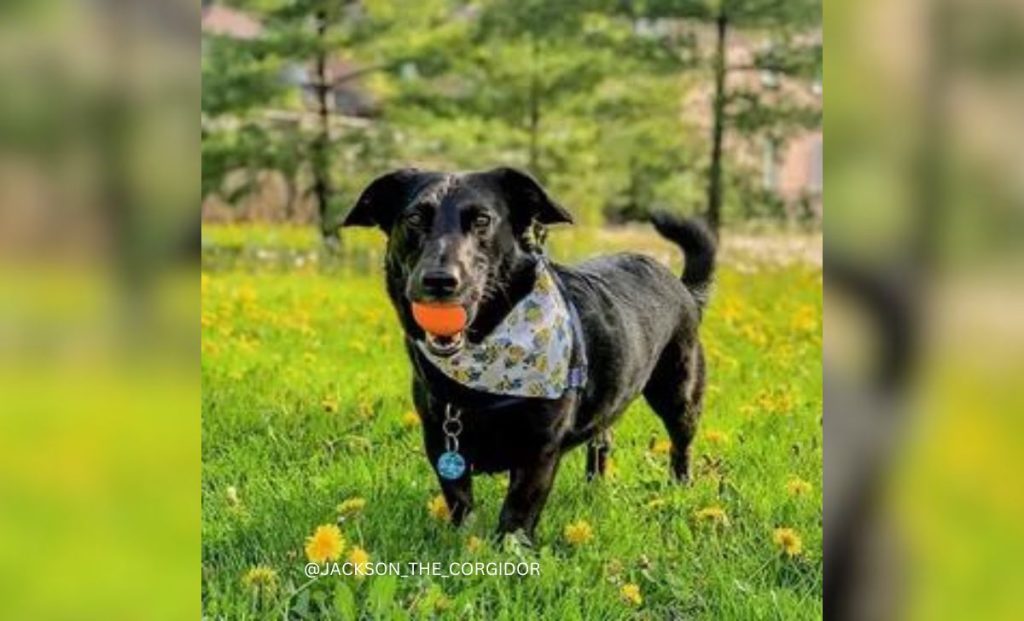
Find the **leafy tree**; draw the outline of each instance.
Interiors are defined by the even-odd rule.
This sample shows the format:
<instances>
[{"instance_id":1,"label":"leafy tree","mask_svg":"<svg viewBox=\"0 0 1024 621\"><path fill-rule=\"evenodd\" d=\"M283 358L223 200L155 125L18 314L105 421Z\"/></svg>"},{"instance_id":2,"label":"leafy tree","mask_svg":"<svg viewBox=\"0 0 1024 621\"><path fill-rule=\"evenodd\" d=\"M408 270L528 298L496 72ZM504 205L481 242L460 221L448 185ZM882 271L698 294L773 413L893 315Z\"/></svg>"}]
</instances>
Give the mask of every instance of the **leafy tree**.
<instances>
[{"instance_id":1,"label":"leafy tree","mask_svg":"<svg viewBox=\"0 0 1024 621\"><path fill-rule=\"evenodd\" d=\"M820 112L781 89L739 89L727 77L736 72L769 71L775 76L810 78L820 74L820 44L803 36L820 24L820 8L809 0L499 0L371 0L335 2L324 0L233 0L235 4L258 14L266 30L261 41L204 41L203 194L221 190L225 176L234 171L278 170L293 183L293 197L309 191L317 202L320 226L327 241L336 234L336 219L369 177L391 166L413 164L451 169L506 164L526 167L552 187L584 222L642 217L651 205L688 209L703 202L714 226L720 224L724 189L748 193L758 184L724 167L723 138L726 133L782 139L793 128L820 123ZM378 113L371 122L343 125L331 111L330 90L354 79L375 97ZM267 108L302 108L280 75L299 68L305 76L302 86L312 95L315 122L285 126L267 122ZM686 122L681 109L686 93L708 81L716 83L710 144ZM731 32L753 33L769 42L746 67L728 66L725 52ZM349 60L345 75L331 75L332 58ZM252 183L233 186L229 200L252 188ZM706 176L698 162L710 150ZM704 47L710 33L715 44Z\"/></svg>"},{"instance_id":2,"label":"leafy tree","mask_svg":"<svg viewBox=\"0 0 1024 621\"><path fill-rule=\"evenodd\" d=\"M229 174L239 169L256 170L266 168L269 138L258 122L263 109L279 101L284 93L278 74L279 68L277 62L262 52L258 42L208 35L203 41L202 72L203 88L201 98L202 122L202 196L220 193ZM229 201L238 197L239 193L226 197Z\"/></svg>"},{"instance_id":3,"label":"leafy tree","mask_svg":"<svg viewBox=\"0 0 1024 621\"><path fill-rule=\"evenodd\" d=\"M289 187L290 202L298 197L312 196L316 204L319 223L324 240L333 245L337 240L337 216L346 208L351 194L372 170L394 158L394 136L389 127L367 123L345 123L337 117L333 99L334 90L358 80L369 85L365 91L380 87L379 74L396 71L415 59L427 66L423 39L440 42L429 50L434 53L447 32L439 18L450 16L450 1L432 0L417 2L310 0L236 0L230 4L249 11L264 24L264 33L257 42L211 37L204 39L204 127L214 128L204 134L204 193L220 191L228 175L237 171L273 170L281 173ZM275 109L289 109L301 118L308 106L315 122L272 123L266 112ZM247 183L235 185L226 198L233 201L254 188L257 180L250 174ZM339 60L345 60L346 69L338 72Z\"/></svg>"},{"instance_id":4,"label":"leafy tree","mask_svg":"<svg viewBox=\"0 0 1024 621\"><path fill-rule=\"evenodd\" d=\"M282 66L301 78L298 86L312 94L316 126L304 144L312 179L310 191L315 200L321 233L326 241L333 243L337 241L337 229L331 218L335 196L332 185L333 151L331 92L343 81L353 78L348 75L333 76L330 68L332 60L348 52L353 45L361 16L356 3L336 0L291 0L268 11L265 19L266 31L262 41L263 51L277 59Z\"/></svg>"},{"instance_id":5,"label":"leafy tree","mask_svg":"<svg viewBox=\"0 0 1024 621\"><path fill-rule=\"evenodd\" d=\"M523 166L553 187L585 220L599 221L604 196L624 194L626 186L650 188L659 172L680 166L679 138L683 133L677 112L681 89L663 50L635 37L633 25L611 2L593 0L529 1L491 0L460 9L448 7L447 35L437 38L421 37L413 74L394 83L395 97L385 109L384 118L410 137L402 150L413 160L463 168L501 163ZM658 70L664 75L655 97L646 96L629 83ZM619 150L625 145L644 151L632 163L633 175L629 176L630 163ZM640 144L645 138L671 136L673 140ZM656 109L654 118L643 117ZM663 145L665 152L650 148Z\"/></svg>"},{"instance_id":6,"label":"leafy tree","mask_svg":"<svg viewBox=\"0 0 1024 621\"><path fill-rule=\"evenodd\" d=\"M812 126L820 123L820 111L804 105L780 93L767 93L763 90L729 91L728 74L738 71L761 71L770 79L807 78L821 76L821 41L804 40L799 35L821 28L821 5L819 0L645 0L637 10L650 19L683 20L713 28L714 42L710 55L710 70L713 82L711 148L707 184L707 220L716 233L721 224L723 200L723 141L726 130L730 127L747 136L763 133L776 137L798 126ZM771 44L756 55L753 64L743 67L729 67L727 55L729 36L735 30L763 33Z\"/></svg>"},{"instance_id":7,"label":"leafy tree","mask_svg":"<svg viewBox=\"0 0 1024 621\"><path fill-rule=\"evenodd\" d=\"M611 81L587 102L591 104L591 113L599 128L599 141L596 151L596 166L605 183L599 185L602 194L608 197L603 210L606 221L615 222L645 219L651 208L686 210L700 201L694 155L700 151L700 138L685 126L679 118L680 101L685 90L678 75L674 73L668 76L654 75L636 75L628 81Z\"/></svg>"}]
</instances>

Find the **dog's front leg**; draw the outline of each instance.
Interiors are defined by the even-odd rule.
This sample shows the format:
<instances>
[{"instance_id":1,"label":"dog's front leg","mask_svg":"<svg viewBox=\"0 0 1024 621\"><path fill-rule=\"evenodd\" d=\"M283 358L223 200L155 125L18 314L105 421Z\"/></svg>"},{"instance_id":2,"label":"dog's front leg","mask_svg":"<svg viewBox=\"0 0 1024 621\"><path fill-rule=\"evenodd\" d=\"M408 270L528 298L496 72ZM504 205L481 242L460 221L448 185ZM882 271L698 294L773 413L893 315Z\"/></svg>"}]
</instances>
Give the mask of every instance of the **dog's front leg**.
<instances>
[{"instance_id":1,"label":"dog's front leg","mask_svg":"<svg viewBox=\"0 0 1024 621\"><path fill-rule=\"evenodd\" d=\"M443 417L440 403L433 411L427 408L425 392L418 392L414 385L414 397L421 412L428 413L420 416L423 420L423 437L426 456L439 482L449 513L451 523L455 526L460 526L473 509L474 505L471 474L468 468L458 479L450 480L441 476L437 469L438 460L446 450L445 438L441 421Z\"/></svg>"},{"instance_id":2,"label":"dog's front leg","mask_svg":"<svg viewBox=\"0 0 1024 621\"><path fill-rule=\"evenodd\" d=\"M510 486L500 513L498 530L499 534L513 533L520 530L532 540L534 531L551 489L561 456L557 449L539 456L530 466L513 469L510 474Z\"/></svg>"},{"instance_id":3,"label":"dog's front leg","mask_svg":"<svg viewBox=\"0 0 1024 621\"><path fill-rule=\"evenodd\" d=\"M474 505L471 474L468 468L462 476L454 480L450 480L440 476L436 469L437 462L444 450L443 443L430 441L435 439L428 436L427 447L427 456L435 472L448 508L451 522L454 526L460 526L472 510Z\"/></svg>"},{"instance_id":4,"label":"dog's front leg","mask_svg":"<svg viewBox=\"0 0 1024 621\"><path fill-rule=\"evenodd\" d=\"M457 480L448 480L438 476L444 498L448 507L451 523L457 527L461 525L467 516L471 513L474 504L472 486L472 478L468 472Z\"/></svg>"}]
</instances>

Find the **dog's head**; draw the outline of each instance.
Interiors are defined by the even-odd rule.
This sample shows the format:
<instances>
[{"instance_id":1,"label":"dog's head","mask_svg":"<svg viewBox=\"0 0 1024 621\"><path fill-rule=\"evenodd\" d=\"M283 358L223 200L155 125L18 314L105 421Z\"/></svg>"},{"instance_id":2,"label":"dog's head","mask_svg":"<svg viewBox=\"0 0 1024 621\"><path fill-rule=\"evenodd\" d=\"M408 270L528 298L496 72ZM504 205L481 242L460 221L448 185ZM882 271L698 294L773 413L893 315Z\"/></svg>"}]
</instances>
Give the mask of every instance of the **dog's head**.
<instances>
[{"instance_id":1,"label":"dog's head","mask_svg":"<svg viewBox=\"0 0 1024 621\"><path fill-rule=\"evenodd\" d=\"M343 226L378 226L388 235L387 265L389 293L396 304L405 329L416 338L424 334L412 319L411 303L460 304L466 311L470 328L483 307L508 294L508 283L528 258L528 238L534 224L572 223L570 214L554 202L537 182L527 174L511 168L498 168L491 171L453 174L404 169L379 177L366 188L343 222ZM427 346L440 356L457 352L464 342L464 333L449 337L426 335Z\"/></svg>"}]
</instances>

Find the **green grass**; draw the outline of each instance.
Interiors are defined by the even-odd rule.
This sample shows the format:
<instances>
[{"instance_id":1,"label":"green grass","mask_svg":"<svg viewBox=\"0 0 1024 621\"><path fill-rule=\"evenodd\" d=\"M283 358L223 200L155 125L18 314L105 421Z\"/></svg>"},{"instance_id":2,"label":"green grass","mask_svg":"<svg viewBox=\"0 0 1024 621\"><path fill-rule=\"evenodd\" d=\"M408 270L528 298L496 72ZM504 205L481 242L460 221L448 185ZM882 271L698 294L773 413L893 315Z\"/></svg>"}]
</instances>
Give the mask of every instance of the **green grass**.
<instances>
[{"instance_id":1,"label":"green grass","mask_svg":"<svg viewBox=\"0 0 1024 621\"><path fill-rule=\"evenodd\" d=\"M475 520L458 530L431 517L426 506L439 490L422 450L419 429L402 420L411 409L408 368L398 328L378 277L327 270L308 264L292 269L257 269L233 264L230 269L203 268L203 609L208 618L342 618L350 596L363 618L598 619L808 619L822 616L821 411L821 269L799 265L724 266L701 333L710 355L709 393L695 450L695 481L687 488L670 482L666 456L653 445L667 436L643 400L635 402L616 428L612 476L598 483L586 484L582 450L567 455L539 527L537 550L492 541L506 477L478 477ZM407 562L499 561L522 558L540 563L540 577L323 577L310 582L304 575L304 540L319 525L337 522L336 505L350 496L367 500L365 510L340 524L346 540L367 550L374 561ZM280 582L275 593L254 594L241 580L257 564L273 568ZM802 539L803 551L793 558L782 555L771 537L776 527L794 528ZM562 535L566 525L581 519L593 526L593 540L572 547ZM722 507L729 524L710 524L695 515L706 507ZM628 582L638 585L644 601L638 606L625 602L619 589ZM785 486L793 476L809 482L812 491L794 497ZM486 540L484 547L471 553L465 542L472 535Z\"/></svg>"}]
</instances>

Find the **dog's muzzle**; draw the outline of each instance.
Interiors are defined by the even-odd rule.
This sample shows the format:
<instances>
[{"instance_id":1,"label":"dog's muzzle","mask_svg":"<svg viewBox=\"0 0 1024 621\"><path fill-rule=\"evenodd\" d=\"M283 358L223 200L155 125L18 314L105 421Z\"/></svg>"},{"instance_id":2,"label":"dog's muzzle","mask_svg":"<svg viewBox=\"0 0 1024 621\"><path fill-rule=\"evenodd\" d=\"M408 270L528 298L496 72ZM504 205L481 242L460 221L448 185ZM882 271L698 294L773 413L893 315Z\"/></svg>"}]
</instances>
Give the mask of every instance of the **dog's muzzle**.
<instances>
[{"instance_id":1,"label":"dog's muzzle","mask_svg":"<svg viewBox=\"0 0 1024 621\"><path fill-rule=\"evenodd\" d=\"M461 350L464 344L464 331L451 336L442 336L426 333L425 340L426 345L432 354L442 357L449 357Z\"/></svg>"}]
</instances>

